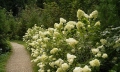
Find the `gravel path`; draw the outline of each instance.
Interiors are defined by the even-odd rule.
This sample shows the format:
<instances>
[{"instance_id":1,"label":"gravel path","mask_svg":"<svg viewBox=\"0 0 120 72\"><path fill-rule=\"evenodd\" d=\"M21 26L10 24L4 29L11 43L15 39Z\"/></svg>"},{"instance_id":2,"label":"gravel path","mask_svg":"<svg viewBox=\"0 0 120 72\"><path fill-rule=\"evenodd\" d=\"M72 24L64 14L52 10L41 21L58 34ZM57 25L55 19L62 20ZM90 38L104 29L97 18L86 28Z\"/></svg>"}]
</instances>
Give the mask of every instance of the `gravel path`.
<instances>
[{"instance_id":1,"label":"gravel path","mask_svg":"<svg viewBox=\"0 0 120 72\"><path fill-rule=\"evenodd\" d=\"M30 61L30 57L26 50L25 50L24 46L17 43L11 42L11 44L13 48L13 53L11 55L9 60L8 61L6 68L6 72L33 72L32 67L32 65Z\"/></svg>"}]
</instances>

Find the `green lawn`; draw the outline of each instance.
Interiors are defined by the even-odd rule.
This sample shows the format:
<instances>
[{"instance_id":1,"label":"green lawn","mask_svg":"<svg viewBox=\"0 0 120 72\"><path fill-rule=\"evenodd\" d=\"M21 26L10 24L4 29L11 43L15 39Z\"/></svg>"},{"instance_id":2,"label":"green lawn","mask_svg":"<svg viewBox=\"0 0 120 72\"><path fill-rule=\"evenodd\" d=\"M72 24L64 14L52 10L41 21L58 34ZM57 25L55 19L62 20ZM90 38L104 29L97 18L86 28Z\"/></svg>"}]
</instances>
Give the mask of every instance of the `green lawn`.
<instances>
[{"instance_id":1,"label":"green lawn","mask_svg":"<svg viewBox=\"0 0 120 72\"><path fill-rule=\"evenodd\" d=\"M2 54L0 56L0 72L6 72L5 68L6 66L7 61L10 56L11 52L6 52L8 53Z\"/></svg>"}]
</instances>

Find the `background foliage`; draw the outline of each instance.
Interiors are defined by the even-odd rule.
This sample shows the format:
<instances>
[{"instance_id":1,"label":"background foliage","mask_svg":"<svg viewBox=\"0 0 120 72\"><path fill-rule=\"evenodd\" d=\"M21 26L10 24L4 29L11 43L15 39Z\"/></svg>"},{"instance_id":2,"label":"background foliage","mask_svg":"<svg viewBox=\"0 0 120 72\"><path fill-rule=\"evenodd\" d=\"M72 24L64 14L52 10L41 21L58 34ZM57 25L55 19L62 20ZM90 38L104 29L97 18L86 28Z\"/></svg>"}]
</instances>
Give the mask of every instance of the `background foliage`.
<instances>
[{"instance_id":1,"label":"background foliage","mask_svg":"<svg viewBox=\"0 0 120 72\"><path fill-rule=\"evenodd\" d=\"M54 25L54 23L59 23L59 18L62 17L66 19L67 21L71 21L72 20L77 21L76 12L79 9L81 9L85 11L85 13L89 14L94 10L98 10L99 14L98 20L99 19L101 23L101 32L104 32L102 37L100 38L104 38L111 42L112 45L112 40L116 41L115 40L117 39L116 36L120 37L120 28L117 26L120 26L120 5L120 0L36 0L0 0L0 39L0 54L8 52L11 49L8 41L11 40L16 39L14 40L19 39L21 40L23 36L29 28L33 27L35 23L37 26L41 26L41 25L45 28L53 27ZM109 60L109 64L111 65L113 70L117 70L120 66L120 63L118 62L120 59L118 56L119 54L120 56L120 49L118 48L113 50L110 55L111 57ZM115 53L115 56L119 58L118 59L116 62L117 63L112 63L112 59L114 58L113 53ZM104 64L102 69L102 67L101 66L101 71L104 70ZM119 64L117 65L112 66L113 64ZM108 63L106 62L105 62L106 64ZM98 36L99 38L99 33ZM110 47L112 47L111 45ZM108 51L107 53L109 53ZM110 71L112 72L112 70Z\"/></svg>"}]
</instances>

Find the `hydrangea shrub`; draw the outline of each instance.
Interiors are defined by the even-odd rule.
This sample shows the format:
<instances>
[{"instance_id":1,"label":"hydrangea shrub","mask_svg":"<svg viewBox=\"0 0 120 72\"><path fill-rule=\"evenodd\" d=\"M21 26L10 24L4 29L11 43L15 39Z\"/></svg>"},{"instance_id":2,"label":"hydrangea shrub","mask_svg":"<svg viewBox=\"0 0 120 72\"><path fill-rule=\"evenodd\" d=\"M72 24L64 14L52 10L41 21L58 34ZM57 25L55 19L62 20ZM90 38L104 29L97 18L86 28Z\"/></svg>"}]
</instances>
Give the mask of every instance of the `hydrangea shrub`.
<instances>
[{"instance_id":1,"label":"hydrangea shrub","mask_svg":"<svg viewBox=\"0 0 120 72\"><path fill-rule=\"evenodd\" d=\"M77 12L77 15L78 21L69 21L67 22L64 18L60 18L60 22L54 24L54 28L51 28L45 29L41 27L36 26L36 25L32 28L27 30L27 32L24 37L23 39L26 43L27 45L27 49L31 51L31 55L33 58L32 62L35 62L39 68L38 72L98 72L100 69L101 64L102 66L103 61L107 59L109 56L106 52L105 45L108 43L106 39L100 39L97 43L96 39L99 39L99 35L100 21L97 21L98 12L97 10L93 11L90 15L87 14L83 11L79 9Z\"/></svg>"}]
</instances>

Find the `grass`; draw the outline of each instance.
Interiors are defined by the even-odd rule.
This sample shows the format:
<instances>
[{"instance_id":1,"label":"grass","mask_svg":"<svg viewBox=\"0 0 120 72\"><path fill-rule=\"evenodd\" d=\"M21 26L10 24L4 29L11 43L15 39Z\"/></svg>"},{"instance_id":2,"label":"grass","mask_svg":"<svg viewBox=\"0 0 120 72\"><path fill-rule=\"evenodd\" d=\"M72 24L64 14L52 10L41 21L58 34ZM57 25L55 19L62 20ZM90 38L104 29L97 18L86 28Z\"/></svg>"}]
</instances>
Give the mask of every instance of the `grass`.
<instances>
[{"instance_id":1,"label":"grass","mask_svg":"<svg viewBox=\"0 0 120 72\"><path fill-rule=\"evenodd\" d=\"M6 72L6 67L5 69L7 62L8 58L9 59L11 52L6 52L8 53L2 54L0 56L0 72Z\"/></svg>"},{"instance_id":2,"label":"grass","mask_svg":"<svg viewBox=\"0 0 120 72\"><path fill-rule=\"evenodd\" d=\"M0 54L0 72L6 72L6 65L9 58L12 52L11 51L12 46L11 45L9 41L7 41L10 48L10 51L2 54Z\"/></svg>"},{"instance_id":3,"label":"grass","mask_svg":"<svg viewBox=\"0 0 120 72\"><path fill-rule=\"evenodd\" d=\"M27 47L25 42L23 41L18 40L14 40L10 42L15 42L19 44L22 44L25 48L26 50L29 54L30 56L30 52L27 50L26 46ZM39 69L36 63L32 63L33 72L38 72L38 68ZM30 57L31 60L34 58ZM0 72L1 72L1 71L0 70Z\"/></svg>"}]
</instances>

